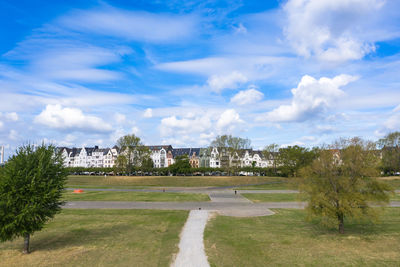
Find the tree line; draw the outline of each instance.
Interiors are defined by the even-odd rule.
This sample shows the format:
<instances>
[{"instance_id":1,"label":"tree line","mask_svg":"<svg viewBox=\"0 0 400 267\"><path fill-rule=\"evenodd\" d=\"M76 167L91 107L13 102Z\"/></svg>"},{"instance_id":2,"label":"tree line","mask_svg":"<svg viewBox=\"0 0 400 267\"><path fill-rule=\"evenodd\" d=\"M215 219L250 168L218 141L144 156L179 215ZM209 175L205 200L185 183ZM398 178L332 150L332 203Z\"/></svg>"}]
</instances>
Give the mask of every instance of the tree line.
<instances>
[{"instance_id":1,"label":"tree line","mask_svg":"<svg viewBox=\"0 0 400 267\"><path fill-rule=\"evenodd\" d=\"M74 174L101 174L124 175L210 175L214 174L231 175L238 175L242 172L253 173L254 175L267 176L297 177L300 169L309 165L319 156L322 150L327 149L333 149L325 146L309 148L302 147L297 145L283 148L276 144L271 144L265 147L262 151L264 158L269 160L273 165L265 168L255 166L256 161L252 162L252 166L244 167L240 167L240 157L235 157L231 155L239 154L242 150L251 149L251 143L249 139L242 138L229 135L218 136L210 143L210 147L216 147L225 151L220 156L220 168L201 167L197 168L193 168L190 164L188 156L180 156L175 158L175 163L166 168L154 168L153 162L150 156L152 152L141 142L140 138L132 134L121 137L117 142L117 146L122 153L117 157L115 167L107 168L96 168L72 167L68 168L69 173ZM373 149L377 154L380 161L377 167L381 172L382 175L396 175L400 170L400 132L395 132L389 134L375 143L371 143Z\"/></svg>"}]
</instances>

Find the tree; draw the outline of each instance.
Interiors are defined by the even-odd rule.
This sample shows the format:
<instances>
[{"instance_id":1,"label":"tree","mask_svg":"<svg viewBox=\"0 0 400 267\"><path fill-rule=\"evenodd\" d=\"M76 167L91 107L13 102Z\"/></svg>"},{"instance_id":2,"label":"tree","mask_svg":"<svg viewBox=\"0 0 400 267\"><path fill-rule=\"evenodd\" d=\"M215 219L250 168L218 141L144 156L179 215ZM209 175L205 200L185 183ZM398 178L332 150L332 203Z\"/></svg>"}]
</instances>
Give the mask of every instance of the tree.
<instances>
[{"instance_id":1,"label":"tree","mask_svg":"<svg viewBox=\"0 0 400 267\"><path fill-rule=\"evenodd\" d=\"M377 142L382 151L382 167L383 171L387 174L392 174L399 171L400 169L400 132L394 132L387 135L383 138L381 139Z\"/></svg>"},{"instance_id":2,"label":"tree","mask_svg":"<svg viewBox=\"0 0 400 267\"><path fill-rule=\"evenodd\" d=\"M144 157L150 156L150 150L142 144L141 139L133 134L130 135L126 135L118 139L117 146L120 150L120 155L117 159L117 169L124 169L128 174L132 172L135 167L140 167L142 163Z\"/></svg>"},{"instance_id":3,"label":"tree","mask_svg":"<svg viewBox=\"0 0 400 267\"><path fill-rule=\"evenodd\" d=\"M279 145L274 143L265 147L263 151L263 154L266 159L272 161L274 173L276 174L277 168L277 161L279 149Z\"/></svg>"},{"instance_id":4,"label":"tree","mask_svg":"<svg viewBox=\"0 0 400 267\"><path fill-rule=\"evenodd\" d=\"M180 174L186 174L191 172L191 167L188 156L187 155L183 155L181 156L177 156L175 159L175 160L174 164L170 165L168 168L171 173L175 175Z\"/></svg>"},{"instance_id":5,"label":"tree","mask_svg":"<svg viewBox=\"0 0 400 267\"><path fill-rule=\"evenodd\" d=\"M151 156L145 156L142 158L141 167L142 171L149 172L154 169L152 168L154 167L153 160L149 157Z\"/></svg>"},{"instance_id":6,"label":"tree","mask_svg":"<svg viewBox=\"0 0 400 267\"><path fill-rule=\"evenodd\" d=\"M376 209L370 207L370 201L377 201L383 204L389 202L389 197L390 187L374 178L378 173L379 158L376 152L374 143L364 141L358 138L338 141L328 148L321 151L318 158L313 161L311 165L302 169L299 190L307 197L308 201L307 212L310 217L316 216L322 218L321 222L326 225L337 226L340 233L344 233L344 219L348 217L356 219L367 218L372 219L376 219L378 215Z\"/></svg>"},{"instance_id":7,"label":"tree","mask_svg":"<svg viewBox=\"0 0 400 267\"><path fill-rule=\"evenodd\" d=\"M30 235L36 231L41 230L46 222L61 210L62 203L61 199L67 175L66 169L63 166L63 159L61 154L52 146L42 145L36 147L31 145L22 146L18 148L15 155L11 157L1 173L0 180L0 240L3 241L11 240L20 236L24 237L24 253L29 253Z\"/></svg>"},{"instance_id":8,"label":"tree","mask_svg":"<svg viewBox=\"0 0 400 267\"><path fill-rule=\"evenodd\" d=\"M220 147L229 148L233 150L237 151L241 149L250 149L251 147L251 142L250 140L246 138L246 139L238 137L234 137L231 135L224 135L220 136L217 136L216 139L211 142L211 146L214 147Z\"/></svg>"},{"instance_id":9,"label":"tree","mask_svg":"<svg viewBox=\"0 0 400 267\"><path fill-rule=\"evenodd\" d=\"M234 137L231 135L224 135L220 136L217 136L215 140L212 141L210 146L219 148L220 158L221 167L224 167L228 169L229 173L231 172L231 168L236 168L240 167L240 158L239 154L240 150L247 149L251 149L251 141L246 138L246 139L238 137Z\"/></svg>"},{"instance_id":10,"label":"tree","mask_svg":"<svg viewBox=\"0 0 400 267\"><path fill-rule=\"evenodd\" d=\"M278 153L277 160L283 175L288 176L296 176L299 169L308 165L315 159L318 154L318 148L309 149L295 145L296 146L289 146L285 148L280 148Z\"/></svg>"}]
</instances>

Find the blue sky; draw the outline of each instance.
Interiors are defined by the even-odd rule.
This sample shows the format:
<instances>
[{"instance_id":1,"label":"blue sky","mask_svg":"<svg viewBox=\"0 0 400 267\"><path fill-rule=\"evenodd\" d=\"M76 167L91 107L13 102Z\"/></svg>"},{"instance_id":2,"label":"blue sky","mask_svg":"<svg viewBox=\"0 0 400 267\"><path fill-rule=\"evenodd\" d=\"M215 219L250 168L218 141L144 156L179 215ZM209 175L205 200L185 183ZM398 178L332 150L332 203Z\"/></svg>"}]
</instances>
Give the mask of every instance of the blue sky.
<instances>
[{"instance_id":1,"label":"blue sky","mask_svg":"<svg viewBox=\"0 0 400 267\"><path fill-rule=\"evenodd\" d=\"M121 135L133 133L141 137L145 144L170 144L175 147L206 146L218 135L227 134L250 138L255 149L271 144L312 146L330 142L340 137L359 136L373 140L400 129L400 1L365 0L213 1L178 1L0 1L0 100L0 144L5 145L8 156L21 143L46 141L65 146L112 146Z\"/></svg>"}]
</instances>

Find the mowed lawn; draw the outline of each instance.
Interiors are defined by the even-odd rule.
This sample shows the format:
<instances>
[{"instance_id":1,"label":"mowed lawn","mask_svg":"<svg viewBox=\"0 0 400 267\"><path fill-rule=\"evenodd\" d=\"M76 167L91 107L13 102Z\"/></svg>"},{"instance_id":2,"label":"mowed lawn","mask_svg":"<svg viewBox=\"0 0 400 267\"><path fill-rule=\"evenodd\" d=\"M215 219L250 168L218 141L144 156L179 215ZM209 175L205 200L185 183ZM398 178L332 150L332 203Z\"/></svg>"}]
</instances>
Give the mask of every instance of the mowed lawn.
<instances>
[{"instance_id":1,"label":"mowed lawn","mask_svg":"<svg viewBox=\"0 0 400 267\"><path fill-rule=\"evenodd\" d=\"M82 193L75 193L69 190L63 194L63 199L67 201L137 201L152 202L156 201L161 202L171 202L194 201L210 201L209 195L205 194L183 193L155 192L126 192L104 191L85 191Z\"/></svg>"},{"instance_id":2,"label":"mowed lawn","mask_svg":"<svg viewBox=\"0 0 400 267\"><path fill-rule=\"evenodd\" d=\"M395 189L400 189L400 177L398 176L393 176L389 177L381 177L378 179L385 183L390 185L391 186Z\"/></svg>"},{"instance_id":3,"label":"mowed lawn","mask_svg":"<svg viewBox=\"0 0 400 267\"><path fill-rule=\"evenodd\" d=\"M275 215L271 216L247 218L238 218L223 216L217 216L208 222L205 232L205 243L206 251L211 266L400 266L400 208L387 208L379 224L375 225L368 224L362 225L346 221L345 235L339 235L336 229L327 229L316 224L305 221L305 214L304 210L274 209Z\"/></svg>"},{"instance_id":4,"label":"mowed lawn","mask_svg":"<svg viewBox=\"0 0 400 267\"><path fill-rule=\"evenodd\" d=\"M32 253L28 255L22 255L23 238L10 242L0 243L0 266L138 266L169 266L172 260L173 255L178 253L179 235L187 218L188 212L184 211L115 210L63 210L63 211L41 231L34 234L31 239L31 245Z\"/></svg>"},{"instance_id":5,"label":"mowed lawn","mask_svg":"<svg viewBox=\"0 0 400 267\"><path fill-rule=\"evenodd\" d=\"M100 176L69 175L68 178L67 187L72 188L135 188L158 187L202 187L225 186L233 186L255 184L267 183L275 188L276 184L284 184L288 182L288 178L272 177L239 176L106 176L108 177Z\"/></svg>"}]
</instances>

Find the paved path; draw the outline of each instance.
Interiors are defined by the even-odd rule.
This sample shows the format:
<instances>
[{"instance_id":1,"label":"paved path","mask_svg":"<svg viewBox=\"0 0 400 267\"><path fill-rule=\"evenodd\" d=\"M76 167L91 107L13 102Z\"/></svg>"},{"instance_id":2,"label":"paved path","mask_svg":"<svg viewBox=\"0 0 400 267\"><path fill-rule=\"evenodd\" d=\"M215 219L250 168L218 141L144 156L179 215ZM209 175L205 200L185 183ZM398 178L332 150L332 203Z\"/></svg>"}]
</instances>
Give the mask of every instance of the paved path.
<instances>
[{"instance_id":1,"label":"paved path","mask_svg":"<svg viewBox=\"0 0 400 267\"><path fill-rule=\"evenodd\" d=\"M105 189L99 188L80 188L84 191L101 191L124 192L160 192L183 193L202 193L206 194L222 192L230 193L234 193L235 191L240 194L241 193L267 193L265 194L272 193L298 193L298 190L235 190L231 189L211 188L196 187L192 188L185 188L174 187L170 188L160 188L148 189L150 188L142 189L128 189L106 188ZM78 188L66 188L66 190L73 190Z\"/></svg>"},{"instance_id":2,"label":"paved path","mask_svg":"<svg viewBox=\"0 0 400 267\"><path fill-rule=\"evenodd\" d=\"M207 260L207 257L205 253L204 248L203 236L205 227L209 217L209 211L200 210L192 210L189 214L188 218L182 231L179 246L179 252L174 263L170 266L177 267L208 267L210 266Z\"/></svg>"}]
</instances>

